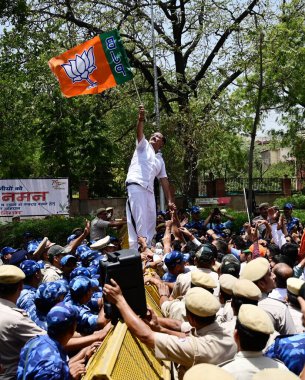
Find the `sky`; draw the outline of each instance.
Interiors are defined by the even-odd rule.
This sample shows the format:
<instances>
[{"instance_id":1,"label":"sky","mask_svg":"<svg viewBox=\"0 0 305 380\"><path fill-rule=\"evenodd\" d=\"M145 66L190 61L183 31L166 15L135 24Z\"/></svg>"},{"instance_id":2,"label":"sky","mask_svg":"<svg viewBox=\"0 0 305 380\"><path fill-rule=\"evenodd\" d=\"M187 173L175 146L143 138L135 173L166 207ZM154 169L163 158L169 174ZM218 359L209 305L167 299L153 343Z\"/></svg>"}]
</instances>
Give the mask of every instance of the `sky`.
<instances>
[{"instance_id":1,"label":"sky","mask_svg":"<svg viewBox=\"0 0 305 380\"><path fill-rule=\"evenodd\" d=\"M267 136L267 132L273 129L278 131L282 129L285 130L285 128L282 124L281 126L277 120L277 118L280 118L280 115L274 111L270 111L268 115L264 121L263 122L261 130L259 131L259 135L265 136L266 134Z\"/></svg>"}]
</instances>

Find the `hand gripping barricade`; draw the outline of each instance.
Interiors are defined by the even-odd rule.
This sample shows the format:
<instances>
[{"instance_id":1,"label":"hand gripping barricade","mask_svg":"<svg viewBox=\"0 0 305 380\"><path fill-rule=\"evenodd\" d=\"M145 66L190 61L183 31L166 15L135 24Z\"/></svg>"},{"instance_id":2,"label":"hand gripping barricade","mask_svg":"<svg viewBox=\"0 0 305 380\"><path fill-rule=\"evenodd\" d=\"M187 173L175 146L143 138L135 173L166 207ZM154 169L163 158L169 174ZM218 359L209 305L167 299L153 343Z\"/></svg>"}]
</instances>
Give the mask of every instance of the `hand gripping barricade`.
<instances>
[{"instance_id":1,"label":"hand gripping barricade","mask_svg":"<svg viewBox=\"0 0 305 380\"><path fill-rule=\"evenodd\" d=\"M101 277L101 283L103 284L110 283L110 279L114 280L118 283L127 302L136 314L140 316L145 316L147 311L145 293L143 274L140 254L136 251L131 249L125 249L108 254L108 261L100 261ZM115 305L111 304L105 300L104 306L106 318L110 319L115 323L121 317L119 312Z\"/></svg>"},{"instance_id":2,"label":"hand gripping barricade","mask_svg":"<svg viewBox=\"0 0 305 380\"><path fill-rule=\"evenodd\" d=\"M141 380L145 379L154 380L171 380L171 362L156 359L154 352L132 335L125 323L118 321L114 327L110 331L93 357L92 357L87 365L87 371L82 380ZM130 304L133 303L135 312L140 315L144 315L146 308L146 301L144 305L139 301L139 293L143 298L143 293L132 290L132 284L136 289L139 283L143 284L143 276L140 256L136 251L130 250L123 250L114 253L115 258L111 257L108 262L100 263L102 274L102 281L112 278L119 283L125 296L127 293L132 294L131 299L126 301ZM144 293L144 302L146 293L147 304L151 307L158 316L162 316L159 304L159 297L155 286L148 285L144 288L141 284L141 288ZM109 310L111 317L119 317L111 306ZM124 268L122 278L120 278L120 270ZM135 276L142 278L137 281ZM125 288L124 282L127 282L127 288ZM136 292L136 301L133 297ZM139 267L136 271L134 267Z\"/></svg>"}]
</instances>

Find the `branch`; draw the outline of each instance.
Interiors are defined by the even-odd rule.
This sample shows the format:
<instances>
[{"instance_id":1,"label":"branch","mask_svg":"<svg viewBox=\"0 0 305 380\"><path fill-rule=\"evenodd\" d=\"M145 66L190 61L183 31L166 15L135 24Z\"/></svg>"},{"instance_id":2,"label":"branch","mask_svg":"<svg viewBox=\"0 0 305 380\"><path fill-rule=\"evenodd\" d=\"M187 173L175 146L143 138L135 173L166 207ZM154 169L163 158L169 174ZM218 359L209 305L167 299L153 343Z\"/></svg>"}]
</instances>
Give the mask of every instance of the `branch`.
<instances>
[{"instance_id":1,"label":"branch","mask_svg":"<svg viewBox=\"0 0 305 380\"><path fill-rule=\"evenodd\" d=\"M286 94L297 104L304 108L305 108L305 103L300 100L295 96L292 93L289 89L287 90L286 90L283 85L282 87L282 91Z\"/></svg>"},{"instance_id":2,"label":"branch","mask_svg":"<svg viewBox=\"0 0 305 380\"><path fill-rule=\"evenodd\" d=\"M219 86L211 97L208 104L204 107L203 112L203 114L207 114L211 110L213 103L228 86L237 78L241 75L243 71L242 70L238 70L232 74Z\"/></svg>"},{"instance_id":3,"label":"branch","mask_svg":"<svg viewBox=\"0 0 305 380\"><path fill-rule=\"evenodd\" d=\"M230 27L226 29L214 47L212 51L199 71L193 80L190 81L189 85L191 89L195 90L197 87L199 82L203 77L221 48L222 48L228 38L231 34L242 21L248 16L259 1L260 0L253 0L251 4L247 8L239 17L237 17Z\"/></svg>"},{"instance_id":4,"label":"branch","mask_svg":"<svg viewBox=\"0 0 305 380\"><path fill-rule=\"evenodd\" d=\"M199 27L195 37L193 40L193 41L185 53L184 57L185 63L186 64L190 55L194 50L198 44L201 38L202 34L203 17L203 13L204 5L203 7L202 5L201 10L198 16L198 20L200 27Z\"/></svg>"},{"instance_id":5,"label":"branch","mask_svg":"<svg viewBox=\"0 0 305 380\"><path fill-rule=\"evenodd\" d=\"M54 13L46 10L42 11L38 11L39 14L46 14L54 18L59 18L64 20L69 21L80 27L82 27L88 29L88 30L97 34L104 33L102 32L104 31L99 28L93 26L93 25L83 21L75 18L75 17L72 12L71 14L69 11L65 14Z\"/></svg>"},{"instance_id":6,"label":"branch","mask_svg":"<svg viewBox=\"0 0 305 380\"><path fill-rule=\"evenodd\" d=\"M167 36L161 26L154 20L154 27L158 34L170 47L174 48L174 43L171 39L171 38ZM151 18L143 12L139 10L141 9L139 7L138 12L146 21L151 22Z\"/></svg>"},{"instance_id":7,"label":"branch","mask_svg":"<svg viewBox=\"0 0 305 380\"><path fill-rule=\"evenodd\" d=\"M133 64L133 66L139 68L150 85L153 89L154 83L154 78L151 72L148 67L141 62L138 58L133 55L130 51L126 50L127 55L130 60ZM167 113L170 114L174 112L169 104L165 94L163 90L159 85L158 88L158 92L160 100L163 104L164 108L165 108Z\"/></svg>"}]
</instances>

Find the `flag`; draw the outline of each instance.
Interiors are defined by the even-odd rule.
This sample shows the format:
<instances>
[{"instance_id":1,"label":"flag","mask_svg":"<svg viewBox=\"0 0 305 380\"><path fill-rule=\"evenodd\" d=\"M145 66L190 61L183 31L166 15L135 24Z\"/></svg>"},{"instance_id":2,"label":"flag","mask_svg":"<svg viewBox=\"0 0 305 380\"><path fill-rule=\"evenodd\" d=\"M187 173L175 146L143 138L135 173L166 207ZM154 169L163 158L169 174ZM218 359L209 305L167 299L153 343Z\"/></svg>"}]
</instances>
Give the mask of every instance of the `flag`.
<instances>
[{"instance_id":1,"label":"flag","mask_svg":"<svg viewBox=\"0 0 305 380\"><path fill-rule=\"evenodd\" d=\"M58 56L53 58L48 62L49 66L59 82L62 93L67 97L89 94L95 94L125 82L131 80L133 76L129 64L118 30L114 30L99 35L73 48Z\"/></svg>"}]
</instances>

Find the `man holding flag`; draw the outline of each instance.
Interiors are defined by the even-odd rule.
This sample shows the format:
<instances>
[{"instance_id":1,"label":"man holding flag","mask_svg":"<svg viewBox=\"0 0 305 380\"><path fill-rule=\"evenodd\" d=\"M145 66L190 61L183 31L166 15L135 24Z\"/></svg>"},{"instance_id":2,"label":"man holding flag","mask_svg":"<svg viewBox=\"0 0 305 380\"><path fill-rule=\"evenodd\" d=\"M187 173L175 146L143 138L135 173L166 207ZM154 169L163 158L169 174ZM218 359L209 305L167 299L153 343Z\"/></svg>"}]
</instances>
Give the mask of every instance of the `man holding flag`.
<instances>
[{"instance_id":1,"label":"man holding flag","mask_svg":"<svg viewBox=\"0 0 305 380\"><path fill-rule=\"evenodd\" d=\"M136 147L129 168L126 180L126 184L128 195L126 210L129 239L129 247L138 250L138 237L145 237L147 245L150 246L153 237L155 233L156 221L156 207L154 193L154 180L156 176L159 179L167 199L169 208L175 209L166 172L164 161L160 152L165 143L165 138L159 131L151 135L149 141L144 138L144 127L145 111L142 105L139 108L139 113L137 127L137 136Z\"/></svg>"},{"instance_id":2,"label":"man holding flag","mask_svg":"<svg viewBox=\"0 0 305 380\"><path fill-rule=\"evenodd\" d=\"M117 30L113 30L99 35L53 58L49 62L49 66L59 82L62 93L66 97L99 93L133 78L126 53ZM155 233L156 219L156 208L154 194L154 177L160 179L170 210L175 208L171 195L164 162L160 151L166 140L160 132L154 133L148 142L144 137L143 131L144 123L144 107L140 106L137 128L137 145L129 169L126 181L128 191L127 216L129 243L130 248L137 249L138 245L137 241L140 236L145 237L149 246Z\"/></svg>"}]
</instances>

